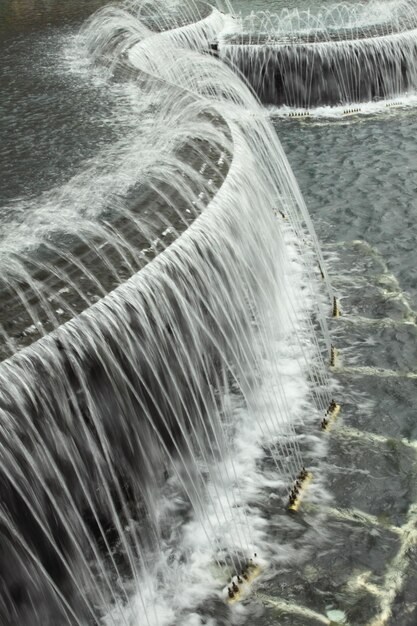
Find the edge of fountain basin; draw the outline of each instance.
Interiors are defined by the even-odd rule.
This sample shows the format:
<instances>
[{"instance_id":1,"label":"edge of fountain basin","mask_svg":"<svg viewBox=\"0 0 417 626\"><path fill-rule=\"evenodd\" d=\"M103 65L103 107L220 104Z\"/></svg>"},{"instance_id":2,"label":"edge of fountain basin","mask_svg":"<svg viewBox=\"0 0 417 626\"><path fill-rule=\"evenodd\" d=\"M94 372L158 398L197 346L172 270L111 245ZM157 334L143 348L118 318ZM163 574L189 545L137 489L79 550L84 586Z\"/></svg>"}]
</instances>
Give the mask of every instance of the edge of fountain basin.
<instances>
[{"instance_id":1,"label":"edge of fountain basin","mask_svg":"<svg viewBox=\"0 0 417 626\"><path fill-rule=\"evenodd\" d=\"M60 339L62 334L75 327L83 320L91 319L96 313L111 307L111 303L116 298L124 299L124 295L138 286L150 276L163 272L172 259L173 255L180 250L193 244L204 227L212 225L212 213L221 213L221 198L226 192L236 167L236 159L239 155L236 150L236 144L232 131L233 149L233 156L226 176L221 186L202 212L171 244L152 259L141 269L121 284L84 310L43 337L18 351L0 363L0 369L9 367L13 364L35 352L44 348L50 343ZM231 130L225 119L225 125Z\"/></svg>"},{"instance_id":2,"label":"edge of fountain basin","mask_svg":"<svg viewBox=\"0 0 417 626\"><path fill-rule=\"evenodd\" d=\"M302 47L322 47L335 46L340 47L347 46L351 47L356 46L360 43L364 43L369 46L375 45L375 42L388 39L392 41L404 38L413 37L417 38L417 25L415 28L400 32L361 38L351 39L327 40L319 41L303 42L302 40L290 42L270 41L272 42L256 43L224 42L222 47L247 48L264 48L273 49L293 47L293 48Z\"/></svg>"},{"instance_id":3,"label":"edge of fountain basin","mask_svg":"<svg viewBox=\"0 0 417 626\"><path fill-rule=\"evenodd\" d=\"M67 331L76 327L81 321L90 319L98 313L112 307L111 303L116 298L124 299L125 294L129 293L131 289L135 289L149 277L164 271L171 262L177 252L193 244L204 229L210 228L213 224L213 214L221 216L222 209L221 202L223 196L227 194L231 185L240 155L236 140L235 134L223 116L223 122L231 132L233 148L232 157L226 176L217 192L208 203L205 208L194 220L171 244L152 259L141 269L111 291L77 315L34 342L18 351L0 363L0 370L7 369L32 354L44 349L61 338Z\"/></svg>"},{"instance_id":4,"label":"edge of fountain basin","mask_svg":"<svg viewBox=\"0 0 417 626\"><path fill-rule=\"evenodd\" d=\"M208 220L207 214L216 209L217 199L222 193L223 188L228 185L235 161L235 144L230 126L224 117L219 114L224 124L231 133L233 145L232 159L228 165L228 171L221 185L214 196L210 199L205 208L186 229L181 232L176 239L138 271L122 283L103 296L99 301L92 304L70 319L29 345L25 346L0 362L0 370L8 367L34 352L41 350L46 346L60 338L60 335L78 324L80 320L89 319L95 312L106 308L111 300L128 290L138 281L146 280L146 277L154 272L159 272L160 268L170 263L171 257L186 241L192 240L191 234ZM203 25L210 21L213 17L223 15L213 6L211 13L199 21L155 34L155 36L167 35L173 32L181 31Z\"/></svg>"}]
</instances>

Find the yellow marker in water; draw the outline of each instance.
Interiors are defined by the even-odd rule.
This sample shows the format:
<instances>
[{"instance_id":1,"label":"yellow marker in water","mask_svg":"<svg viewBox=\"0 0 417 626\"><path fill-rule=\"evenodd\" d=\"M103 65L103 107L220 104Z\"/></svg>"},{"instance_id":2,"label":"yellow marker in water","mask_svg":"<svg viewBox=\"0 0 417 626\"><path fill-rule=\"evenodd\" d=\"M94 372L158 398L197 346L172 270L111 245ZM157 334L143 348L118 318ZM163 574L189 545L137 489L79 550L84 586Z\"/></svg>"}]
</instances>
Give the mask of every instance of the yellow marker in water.
<instances>
[{"instance_id":1,"label":"yellow marker in water","mask_svg":"<svg viewBox=\"0 0 417 626\"><path fill-rule=\"evenodd\" d=\"M331 428L330 427L335 420L339 414L341 409L341 406L333 401L332 402L326 414L326 417L322 420L321 427L322 425L322 430L327 431Z\"/></svg>"},{"instance_id":2,"label":"yellow marker in water","mask_svg":"<svg viewBox=\"0 0 417 626\"><path fill-rule=\"evenodd\" d=\"M251 561L244 572L245 578L243 578L243 574L240 576L241 582L236 582L233 578L226 591L228 595L227 600L227 604L234 604L248 595L251 583L260 575L262 570L260 565ZM233 587L239 588L235 591ZM237 577L234 578L238 581Z\"/></svg>"},{"instance_id":3,"label":"yellow marker in water","mask_svg":"<svg viewBox=\"0 0 417 626\"><path fill-rule=\"evenodd\" d=\"M288 506L288 510L297 512L299 509L303 495L309 484L313 480L313 475L311 472L307 472L305 476L301 481L295 501Z\"/></svg>"},{"instance_id":4,"label":"yellow marker in water","mask_svg":"<svg viewBox=\"0 0 417 626\"><path fill-rule=\"evenodd\" d=\"M332 345L331 347L330 354L330 366L335 367L338 354L338 352L336 348Z\"/></svg>"}]
</instances>

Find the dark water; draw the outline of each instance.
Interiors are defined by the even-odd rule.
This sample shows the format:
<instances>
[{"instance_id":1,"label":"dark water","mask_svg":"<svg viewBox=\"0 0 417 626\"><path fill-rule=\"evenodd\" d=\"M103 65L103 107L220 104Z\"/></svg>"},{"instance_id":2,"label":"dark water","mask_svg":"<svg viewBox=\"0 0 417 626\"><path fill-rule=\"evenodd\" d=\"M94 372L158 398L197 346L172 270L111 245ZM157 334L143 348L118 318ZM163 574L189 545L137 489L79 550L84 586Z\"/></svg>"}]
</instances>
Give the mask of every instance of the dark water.
<instances>
[{"instance_id":1,"label":"dark water","mask_svg":"<svg viewBox=\"0 0 417 626\"><path fill-rule=\"evenodd\" d=\"M0 206L11 202L17 214L25 208L19 204L20 200L31 198L57 185L61 185L81 170L85 161L96 155L102 146L114 141L118 134L115 96L98 80L86 72L75 39L80 24L100 3L95 0L90 2L52 3L14 1L1 3L0 36L1 69L0 80L0 173L2 182L0 192Z\"/></svg>"},{"instance_id":2,"label":"dark water","mask_svg":"<svg viewBox=\"0 0 417 626\"><path fill-rule=\"evenodd\" d=\"M399 280L402 287L416 303L417 289L415 270L417 262L417 144L415 140L417 129L417 110L392 113L372 118L363 118L343 123L307 124L276 123L277 130L312 215L321 240L326 243L363 239L380 250L390 270Z\"/></svg>"},{"instance_id":3,"label":"dark water","mask_svg":"<svg viewBox=\"0 0 417 626\"><path fill-rule=\"evenodd\" d=\"M68 68L63 67L62 46L70 42L70 30L53 30L46 32L31 34L29 59L27 36L20 36L11 42L3 43L2 50L3 73L0 97L0 105L2 113L2 124L0 129L2 186L0 194L0 202L9 202L16 198L32 197L56 185L62 184L79 171L85 159L93 157L104 143L115 139L114 129L106 122L111 114L112 104L111 97L106 90L83 79L81 75L71 75Z\"/></svg>"},{"instance_id":4,"label":"dark water","mask_svg":"<svg viewBox=\"0 0 417 626\"><path fill-rule=\"evenodd\" d=\"M79 24L99 7L107 3L107 0L73 0L69 2L64 2L57 0L0 0L0 39L4 40L14 37L18 34L32 35L36 30L41 31L53 26L60 27L67 25Z\"/></svg>"},{"instance_id":5,"label":"dark water","mask_svg":"<svg viewBox=\"0 0 417 626\"><path fill-rule=\"evenodd\" d=\"M319 623L315 616L274 608L274 599L280 598L297 607L306 607L337 622L358 626L371 623L382 611L377 589L385 598L391 588L390 610L384 623L388 626L414 626L417 622L416 595L417 574L414 543L405 549L403 530L415 526L416 477L417 473L415 442L417 438L417 332L415 311L417 294L415 271L417 263L417 174L416 145L417 111L405 110L373 117L363 117L341 122L297 122L276 120L275 125L308 206L328 260L328 268L342 308L342 317L332 323L333 340L339 351L335 377L338 382L343 413L328 438L328 452L324 460L327 485L332 496L334 509L316 528L323 541L320 549L313 549L304 566L292 565L264 585L265 624L275 623L305 626ZM308 525L316 523L310 513L303 515L303 522ZM393 572L402 580L392 592ZM375 585L376 592L371 590L366 581Z\"/></svg>"}]
</instances>

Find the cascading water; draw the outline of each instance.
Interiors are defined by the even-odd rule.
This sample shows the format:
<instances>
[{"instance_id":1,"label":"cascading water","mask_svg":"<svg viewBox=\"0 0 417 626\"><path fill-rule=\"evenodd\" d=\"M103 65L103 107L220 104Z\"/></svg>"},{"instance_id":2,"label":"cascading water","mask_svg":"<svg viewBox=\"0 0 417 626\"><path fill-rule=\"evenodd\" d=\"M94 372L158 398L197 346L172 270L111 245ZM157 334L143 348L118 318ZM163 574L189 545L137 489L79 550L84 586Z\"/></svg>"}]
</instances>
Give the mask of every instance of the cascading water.
<instances>
[{"instance_id":1,"label":"cascading water","mask_svg":"<svg viewBox=\"0 0 417 626\"><path fill-rule=\"evenodd\" d=\"M305 529L279 547L268 545L263 493L277 497L285 526L289 489L308 458L314 466L320 451L310 425L317 426L330 401L330 387L323 361L330 347L322 301L317 299L318 263L325 270L306 209L275 132L250 92L226 65L205 52L227 18L215 9L194 23L195 7L182 14L176 2L172 29L167 31L166 3L127 2L123 9L103 9L87 26L83 35L94 58L104 63L108 79L132 82L140 102L140 133L133 140L140 156L122 162L136 172L125 181L127 190L136 181L134 206L114 202L106 211L93 205L64 215L56 228L44 222L51 209L47 203L35 211L32 223L14 227L2 245L2 290L15 294L10 309L33 323L40 339L24 348L8 327L4 332L8 358L1 364L0 427L1 501L0 620L3 625L176 624L231 623L224 584L246 571L250 557L260 564L302 558L316 534ZM143 244L154 241L156 227L150 210L157 212L158 224L179 236L147 263L143 259ZM66 306L67 320L63 325L55 314L56 301ZM34 238L24 245L29 230ZM188 227L181 235L178 223Z\"/></svg>"},{"instance_id":2,"label":"cascading water","mask_svg":"<svg viewBox=\"0 0 417 626\"><path fill-rule=\"evenodd\" d=\"M391 98L415 91L417 84L417 25L414 2L372 2L368 4L336 5L314 12L284 9L279 15L267 12L253 13L238 22L235 33L231 32L220 37L220 56L242 73L264 104L305 108L352 103Z\"/></svg>"}]
</instances>

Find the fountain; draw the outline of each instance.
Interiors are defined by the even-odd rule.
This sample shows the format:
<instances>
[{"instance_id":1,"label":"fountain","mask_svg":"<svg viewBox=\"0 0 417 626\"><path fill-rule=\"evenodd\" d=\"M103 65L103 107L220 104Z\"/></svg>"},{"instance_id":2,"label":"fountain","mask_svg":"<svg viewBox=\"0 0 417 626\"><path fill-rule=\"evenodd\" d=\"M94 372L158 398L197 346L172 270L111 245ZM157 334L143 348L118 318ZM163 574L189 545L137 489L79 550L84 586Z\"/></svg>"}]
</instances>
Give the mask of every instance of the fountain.
<instances>
[{"instance_id":1,"label":"fountain","mask_svg":"<svg viewBox=\"0 0 417 626\"><path fill-rule=\"evenodd\" d=\"M394 98L416 89L417 27L414 1L387 2L382 5L378 2L324 7L317 12L284 9L279 15L266 12L254 13L240 20L234 31L230 30L219 38L220 57L241 72L264 104L302 108L309 108L326 105L341 105L383 99Z\"/></svg>"},{"instance_id":2,"label":"fountain","mask_svg":"<svg viewBox=\"0 0 417 626\"><path fill-rule=\"evenodd\" d=\"M15 296L1 316L5 343L0 371L1 484L0 621L4 625L168 624L201 624L213 613L230 624L226 600L238 597L233 589L265 566L269 555L261 503L263 488L272 489L286 515L290 487L311 477L304 467L304 456L317 447L319 422L333 402L325 364L331 349L326 323L327 306L318 286L322 272L331 310L332 293L310 219L287 160L272 127L251 92L227 66L210 54L202 53L227 18L215 9L209 14L192 5L184 13L175 1L173 23L168 23L166 2L126 2L124 7L99 11L82 33L92 56L111 80L134 81L140 97L141 132L135 143L142 159L122 164L140 169L132 206L120 202L104 213L93 206L63 215L56 225L44 222L51 207L40 207L33 223L12 229L0 252L3 259L2 290ZM32 322L35 333L18 334ZM61 320L55 308L58 303L67 314ZM163 228L173 235L168 240L157 233Z\"/></svg>"}]
</instances>

